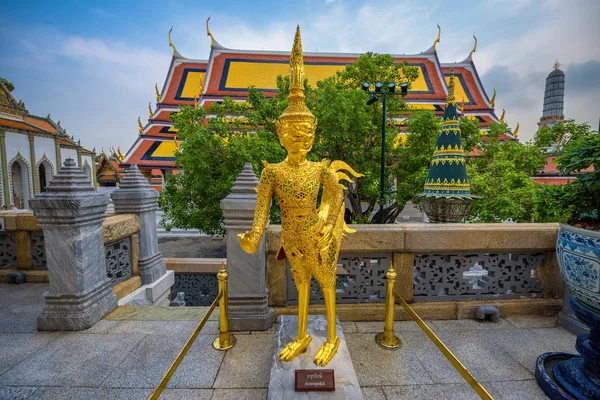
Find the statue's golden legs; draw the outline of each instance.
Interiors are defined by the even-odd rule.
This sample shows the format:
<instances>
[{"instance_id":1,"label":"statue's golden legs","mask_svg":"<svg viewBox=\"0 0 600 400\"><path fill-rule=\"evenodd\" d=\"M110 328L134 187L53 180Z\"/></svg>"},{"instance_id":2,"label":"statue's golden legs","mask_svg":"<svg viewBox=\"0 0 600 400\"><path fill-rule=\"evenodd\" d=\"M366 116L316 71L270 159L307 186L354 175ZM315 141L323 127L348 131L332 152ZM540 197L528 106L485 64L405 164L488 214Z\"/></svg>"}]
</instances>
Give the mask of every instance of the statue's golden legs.
<instances>
[{"instance_id":1,"label":"statue's golden legs","mask_svg":"<svg viewBox=\"0 0 600 400\"><path fill-rule=\"evenodd\" d=\"M303 352L311 342L312 338L311 336L306 334L308 315L308 308L310 293L310 281L306 283L297 283L296 285L298 292L298 334L295 340L287 344L285 348L280 353L280 361L290 361Z\"/></svg>"},{"instance_id":2,"label":"statue's golden legs","mask_svg":"<svg viewBox=\"0 0 600 400\"><path fill-rule=\"evenodd\" d=\"M326 366L328 363L336 353L339 346L340 340L336 333L336 316L335 312L336 306L336 290L335 285L331 287L322 289L324 294L328 329L328 339L319 349L314 359L314 363L318 366Z\"/></svg>"}]
</instances>

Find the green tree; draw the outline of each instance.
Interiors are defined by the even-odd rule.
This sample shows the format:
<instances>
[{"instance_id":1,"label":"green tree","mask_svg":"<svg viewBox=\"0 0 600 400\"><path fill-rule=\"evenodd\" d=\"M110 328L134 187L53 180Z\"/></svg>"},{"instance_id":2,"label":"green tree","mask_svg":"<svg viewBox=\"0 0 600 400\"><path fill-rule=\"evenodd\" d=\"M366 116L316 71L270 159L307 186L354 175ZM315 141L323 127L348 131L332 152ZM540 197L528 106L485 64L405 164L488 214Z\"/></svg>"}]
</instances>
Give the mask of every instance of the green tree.
<instances>
[{"instance_id":1,"label":"green tree","mask_svg":"<svg viewBox=\"0 0 600 400\"><path fill-rule=\"evenodd\" d=\"M479 143L480 155L470 159L467 167L471 188L471 193L484 198L475 201L469 213L468 220L478 222L500 222L510 220L517 222L531 222L535 214L534 200L539 187L530 177L543 168L545 161L545 155L540 148L531 143L522 143L511 141L499 141L500 136L509 131L505 123L490 124L490 131Z\"/></svg>"}]
</instances>

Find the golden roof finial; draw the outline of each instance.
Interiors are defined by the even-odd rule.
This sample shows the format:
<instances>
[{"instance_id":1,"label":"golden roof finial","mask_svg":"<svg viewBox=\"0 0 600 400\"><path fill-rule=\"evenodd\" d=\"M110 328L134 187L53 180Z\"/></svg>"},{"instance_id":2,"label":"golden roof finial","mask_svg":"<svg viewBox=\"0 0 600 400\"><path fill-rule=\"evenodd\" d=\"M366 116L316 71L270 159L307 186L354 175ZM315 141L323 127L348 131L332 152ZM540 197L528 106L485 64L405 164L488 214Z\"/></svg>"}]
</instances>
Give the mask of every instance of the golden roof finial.
<instances>
[{"instance_id":1,"label":"golden roof finial","mask_svg":"<svg viewBox=\"0 0 600 400\"><path fill-rule=\"evenodd\" d=\"M151 102L149 102L148 105L149 114L149 118L152 119L154 115L154 111L153 113L151 106Z\"/></svg>"},{"instance_id":2,"label":"golden roof finial","mask_svg":"<svg viewBox=\"0 0 600 400\"><path fill-rule=\"evenodd\" d=\"M176 151L178 151L180 147L180 143L178 141L176 136L173 137L175 138L173 138L176 149Z\"/></svg>"},{"instance_id":3,"label":"golden roof finial","mask_svg":"<svg viewBox=\"0 0 600 400\"><path fill-rule=\"evenodd\" d=\"M121 152L120 147L121 146L118 146L117 150L119 162L121 163L125 157Z\"/></svg>"},{"instance_id":4,"label":"golden roof finial","mask_svg":"<svg viewBox=\"0 0 600 400\"><path fill-rule=\"evenodd\" d=\"M211 17L210 18L210 15L206 21L206 25L207 37L208 35L211 39L211 49L213 46L215 41L214 37L210 31L208 24Z\"/></svg>"},{"instance_id":5,"label":"golden roof finial","mask_svg":"<svg viewBox=\"0 0 600 400\"><path fill-rule=\"evenodd\" d=\"M474 41L474 46L473 48L469 54L469 58L472 59L472 56L474 52L475 54L477 47L477 39L475 35L473 35Z\"/></svg>"},{"instance_id":6,"label":"golden roof finial","mask_svg":"<svg viewBox=\"0 0 600 400\"><path fill-rule=\"evenodd\" d=\"M555 70L559 68L560 66L560 64L558 60L556 60L554 64L554 68Z\"/></svg>"},{"instance_id":7,"label":"golden roof finial","mask_svg":"<svg viewBox=\"0 0 600 400\"><path fill-rule=\"evenodd\" d=\"M434 51L436 51L436 47L438 42L439 44L441 37L441 28L438 22L437 26L438 30L438 35L436 39L433 44Z\"/></svg>"},{"instance_id":8,"label":"golden roof finial","mask_svg":"<svg viewBox=\"0 0 600 400\"><path fill-rule=\"evenodd\" d=\"M158 88L158 83L156 83L155 86L156 98L156 102L159 103L161 99L162 96L161 95Z\"/></svg>"},{"instance_id":9,"label":"golden roof finial","mask_svg":"<svg viewBox=\"0 0 600 400\"><path fill-rule=\"evenodd\" d=\"M173 26L172 26L168 33L168 39L170 47L172 47L173 51L173 57L177 51L176 48L171 39L171 36L170 36L173 29Z\"/></svg>"},{"instance_id":10,"label":"golden roof finial","mask_svg":"<svg viewBox=\"0 0 600 400\"><path fill-rule=\"evenodd\" d=\"M454 68L450 68L450 80L448 84L447 106L448 105L455 105L456 102L455 97L455 93L454 72Z\"/></svg>"},{"instance_id":11,"label":"golden roof finial","mask_svg":"<svg viewBox=\"0 0 600 400\"><path fill-rule=\"evenodd\" d=\"M290 59L290 93L288 97L289 102L287 107L281 115L280 122L283 122L287 120L300 123L307 122L316 125L316 120L314 116L305 104L304 85L304 71L300 27L297 27Z\"/></svg>"},{"instance_id":12,"label":"golden roof finial","mask_svg":"<svg viewBox=\"0 0 600 400\"><path fill-rule=\"evenodd\" d=\"M505 115L505 109L502 109L502 113L499 121L502 123L506 122L504 121Z\"/></svg>"},{"instance_id":13,"label":"golden roof finial","mask_svg":"<svg viewBox=\"0 0 600 400\"><path fill-rule=\"evenodd\" d=\"M462 98L462 101L460 105L459 106L459 112L463 114L464 114L464 95Z\"/></svg>"},{"instance_id":14,"label":"golden roof finial","mask_svg":"<svg viewBox=\"0 0 600 400\"><path fill-rule=\"evenodd\" d=\"M520 127L519 123L517 123L515 130L513 132L513 137L514 135L517 139L518 137L519 127Z\"/></svg>"},{"instance_id":15,"label":"golden roof finial","mask_svg":"<svg viewBox=\"0 0 600 400\"><path fill-rule=\"evenodd\" d=\"M141 135L143 131L143 126L141 122L141 118L142 117L138 116L138 126L139 134Z\"/></svg>"},{"instance_id":16,"label":"golden roof finial","mask_svg":"<svg viewBox=\"0 0 600 400\"><path fill-rule=\"evenodd\" d=\"M493 90L493 95L491 99L490 100L490 104L493 110L495 107L496 91L495 87Z\"/></svg>"}]
</instances>

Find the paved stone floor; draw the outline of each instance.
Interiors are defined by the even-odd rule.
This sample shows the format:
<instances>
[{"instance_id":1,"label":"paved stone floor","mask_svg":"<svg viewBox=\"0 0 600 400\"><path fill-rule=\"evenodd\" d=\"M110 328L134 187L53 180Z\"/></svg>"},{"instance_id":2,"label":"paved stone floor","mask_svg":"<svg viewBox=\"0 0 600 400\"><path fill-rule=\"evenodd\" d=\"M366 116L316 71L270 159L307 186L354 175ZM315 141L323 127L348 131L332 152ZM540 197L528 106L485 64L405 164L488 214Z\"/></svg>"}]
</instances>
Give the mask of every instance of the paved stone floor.
<instances>
[{"instance_id":1,"label":"paved stone floor","mask_svg":"<svg viewBox=\"0 0 600 400\"><path fill-rule=\"evenodd\" d=\"M41 284L9 285L0 283L0 399L146 399L176 356L205 310L198 308L163 309L148 307L126 307L118 310L89 330L77 333L49 333L36 331L36 316L42 307L41 296L47 285ZM536 357L547 351L574 351L575 336L555 325L556 317L537 317L503 318L499 324L470 320L428 321L429 325L492 395L497 399L546 399L533 378ZM349 349L365 399L478 399L476 395L413 321L396 322L396 330L404 345L397 351L385 351L374 344L374 334L382 329L382 322L342 322ZM173 377L164 393L163 399L266 399L274 342L274 331L237 333L238 345L226 352L216 352L210 345L218 330L217 321L209 321Z\"/></svg>"}]
</instances>

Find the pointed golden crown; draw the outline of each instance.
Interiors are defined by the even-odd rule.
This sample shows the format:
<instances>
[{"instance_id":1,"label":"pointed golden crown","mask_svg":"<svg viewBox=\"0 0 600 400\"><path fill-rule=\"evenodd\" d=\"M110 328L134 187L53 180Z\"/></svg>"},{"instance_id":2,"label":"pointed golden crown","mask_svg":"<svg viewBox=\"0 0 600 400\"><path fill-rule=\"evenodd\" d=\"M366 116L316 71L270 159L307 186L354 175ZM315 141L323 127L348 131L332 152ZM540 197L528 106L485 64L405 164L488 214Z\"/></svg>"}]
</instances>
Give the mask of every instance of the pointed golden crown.
<instances>
[{"instance_id":1,"label":"pointed golden crown","mask_svg":"<svg viewBox=\"0 0 600 400\"><path fill-rule=\"evenodd\" d=\"M279 119L281 123L286 122L308 122L316 125L315 117L308 108L305 103L304 86L304 69L300 31L300 27L297 25L290 61L290 67L289 71L290 81L290 93L288 97L288 106L281 115Z\"/></svg>"}]
</instances>

